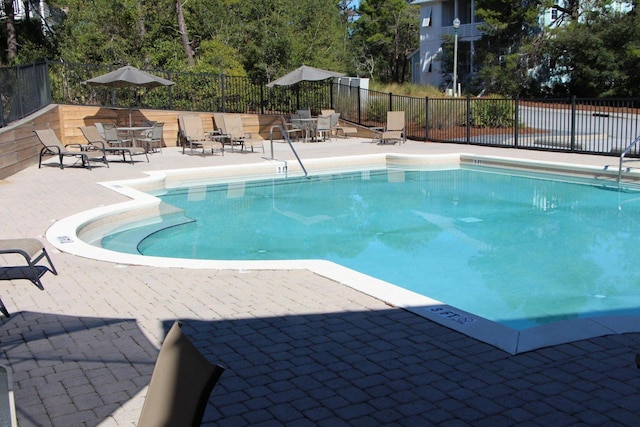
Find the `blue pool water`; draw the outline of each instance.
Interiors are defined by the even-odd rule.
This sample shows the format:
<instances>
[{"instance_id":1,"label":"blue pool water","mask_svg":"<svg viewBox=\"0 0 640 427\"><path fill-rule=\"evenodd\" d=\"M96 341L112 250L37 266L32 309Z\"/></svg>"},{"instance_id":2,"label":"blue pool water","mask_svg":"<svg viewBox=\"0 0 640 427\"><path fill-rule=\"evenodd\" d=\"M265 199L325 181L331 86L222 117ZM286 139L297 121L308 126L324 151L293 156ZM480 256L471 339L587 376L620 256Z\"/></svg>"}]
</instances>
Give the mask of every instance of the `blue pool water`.
<instances>
[{"instance_id":1,"label":"blue pool water","mask_svg":"<svg viewBox=\"0 0 640 427\"><path fill-rule=\"evenodd\" d=\"M411 290L516 329L521 329L571 318L640 313L640 192L604 190L597 182L566 182L555 177L513 175L499 170L462 168L430 171L379 170L303 178L293 178L175 189L161 196L163 202L182 208L193 222L164 229L144 238L136 247L143 255L207 259L239 260L326 259ZM102 247L118 246L119 233L103 239Z\"/></svg>"}]
</instances>

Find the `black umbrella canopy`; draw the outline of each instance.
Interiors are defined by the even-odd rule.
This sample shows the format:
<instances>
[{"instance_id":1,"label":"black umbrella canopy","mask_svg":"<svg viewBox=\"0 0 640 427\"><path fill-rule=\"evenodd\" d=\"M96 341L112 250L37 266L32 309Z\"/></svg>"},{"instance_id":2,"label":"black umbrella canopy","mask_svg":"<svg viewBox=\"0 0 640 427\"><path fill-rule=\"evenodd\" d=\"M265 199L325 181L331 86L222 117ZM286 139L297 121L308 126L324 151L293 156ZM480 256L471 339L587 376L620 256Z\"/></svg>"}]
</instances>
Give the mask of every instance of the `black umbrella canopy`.
<instances>
[{"instance_id":1,"label":"black umbrella canopy","mask_svg":"<svg viewBox=\"0 0 640 427\"><path fill-rule=\"evenodd\" d=\"M343 76L346 74L325 70L304 65L267 84L268 87L272 87L275 85L286 86L295 84L304 81L318 81L330 78Z\"/></svg>"},{"instance_id":2,"label":"black umbrella canopy","mask_svg":"<svg viewBox=\"0 0 640 427\"><path fill-rule=\"evenodd\" d=\"M132 66L125 66L116 70L88 80L83 83L98 86L106 86L115 88L134 87L136 86L150 88L161 86L167 86L174 85L174 82L146 72Z\"/></svg>"}]
</instances>

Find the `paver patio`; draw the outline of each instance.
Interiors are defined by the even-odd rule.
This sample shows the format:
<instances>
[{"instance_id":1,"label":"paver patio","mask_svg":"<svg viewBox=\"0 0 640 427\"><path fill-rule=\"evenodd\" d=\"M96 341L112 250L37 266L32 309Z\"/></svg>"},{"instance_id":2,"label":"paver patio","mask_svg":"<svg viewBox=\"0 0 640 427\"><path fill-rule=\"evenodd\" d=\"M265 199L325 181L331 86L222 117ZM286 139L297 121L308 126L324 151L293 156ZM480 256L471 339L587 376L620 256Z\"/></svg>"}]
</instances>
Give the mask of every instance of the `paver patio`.
<instances>
[{"instance_id":1,"label":"paver patio","mask_svg":"<svg viewBox=\"0 0 640 427\"><path fill-rule=\"evenodd\" d=\"M550 347L514 356L308 271L171 269L107 263L61 253L45 242L60 274L44 276L45 292L24 281L0 282L0 294L13 317L0 320L0 362L12 368L19 426L135 426L162 337L176 318L184 322L184 331L210 360L228 368L212 394L203 425L236 426L440 425L444 426L579 425L640 425L640 373L634 358L640 350L640 334L614 335ZM151 156L151 163L112 163L110 168L96 167L91 171L79 168L31 167L0 182L1 237L42 237L53 221L101 205L127 200L96 182L139 177L147 170L262 162L265 155L260 152L209 157L183 155L173 147ZM297 144L301 158L360 154L391 151L413 153L473 152L600 165L616 165L617 158L610 158L413 142L400 146L380 146L352 139L314 144ZM276 157L292 161L293 155L284 144L276 144Z\"/></svg>"}]
</instances>

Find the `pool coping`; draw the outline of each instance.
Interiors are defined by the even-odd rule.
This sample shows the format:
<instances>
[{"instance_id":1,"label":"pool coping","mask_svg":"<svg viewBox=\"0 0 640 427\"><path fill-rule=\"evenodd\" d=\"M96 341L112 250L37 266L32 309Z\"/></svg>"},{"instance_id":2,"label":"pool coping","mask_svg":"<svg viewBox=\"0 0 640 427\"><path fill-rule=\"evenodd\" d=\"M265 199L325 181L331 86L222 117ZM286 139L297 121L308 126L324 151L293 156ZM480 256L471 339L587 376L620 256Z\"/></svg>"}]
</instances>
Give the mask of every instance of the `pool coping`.
<instances>
[{"instance_id":1,"label":"pool coping","mask_svg":"<svg viewBox=\"0 0 640 427\"><path fill-rule=\"evenodd\" d=\"M144 191L175 187L188 183L195 184L213 180L224 182L246 180L247 175L253 178L285 178L289 176L303 176L302 167L292 162L283 171L282 166L268 162L242 165L207 167L146 172L147 177L134 179L102 182L98 184L129 197L129 201L84 211L56 222L47 230L46 239L60 251L87 258L125 265L138 265L166 268L214 269L243 271L252 270L308 270L381 300L392 306L405 309L439 324L491 345L511 354L516 354L541 348L605 335L640 332L639 316L608 316L560 321L519 331L456 308L326 260L252 261L196 260L191 259L152 257L111 251L86 243L79 235L91 236L93 224L100 224L98 232L117 227L122 219L112 222L111 218L127 218L131 211L161 211L160 200ZM462 153L421 155L385 153L360 156L324 158L304 161L306 168L317 174L360 169L364 167L404 167L420 165L436 168L458 163L516 168L536 172L559 173L602 179L605 183L617 178L617 171L593 166ZM640 174L631 174L633 178L640 180Z\"/></svg>"}]
</instances>

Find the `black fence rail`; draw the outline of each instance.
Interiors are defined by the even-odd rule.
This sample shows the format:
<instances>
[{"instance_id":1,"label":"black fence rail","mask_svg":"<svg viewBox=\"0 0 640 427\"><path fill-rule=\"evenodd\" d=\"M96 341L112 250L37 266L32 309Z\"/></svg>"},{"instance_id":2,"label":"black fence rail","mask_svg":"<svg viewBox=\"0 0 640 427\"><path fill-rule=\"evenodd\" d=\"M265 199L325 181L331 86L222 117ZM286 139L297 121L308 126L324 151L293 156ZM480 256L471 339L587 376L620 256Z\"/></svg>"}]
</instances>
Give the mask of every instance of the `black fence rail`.
<instances>
[{"instance_id":1,"label":"black fence rail","mask_svg":"<svg viewBox=\"0 0 640 427\"><path fill-rule=\"evenodd\" d=\"M176 85L151 89L129 88L114 89L83 84L86 80L113 70L115 66L50 62L24 66L0 69L1 120L0 127L34 112L50 103L90 105L125 108L142 108L193 111L214 111L287 115L301 108L309 108L313 114L319 114L322 109L333 109L341 113L341 118L365 127L384 127L388 111L405 111L407 138L417 140L612 155L619 155L640 133L638 114L639 99L513 99L492 97L488 98L418 98L374 91L332 82L302 82L296 85L268 88L265 84L248 78L207 73L175 72L151 70L155 74L173 81ZM636 146L629 155L639 158L640 152Z\"/></svg>"},{"instance_id":2,"label":"black fence rail","mask_svg":"<svg viewBox=\"0 0 640 427\"><path fill-rule=\"evenodd\" d=\"M426 120L427 103L425 98L420 98L398 95L353 87L333 83L333 108L341 113L341 118L366 127L383 127L386 123L386 116L388 111L405 111L407 137L411 139L426 139Z\"/></svg>"},{"instance_id":3,"label":"black fence rail","mask_svg":"<svg viewBox=\"0 0 640 427\"><path fill-rule=\"evenodd\" d=\"M573 97L568 99L534 99L466 98L428 99L426 140L541 150L563 151L609 155L619 155L640 133L638 99L580 99ZM638 148L634 148L630 155L639 156Z\"/></svg>"}]
</instances>

